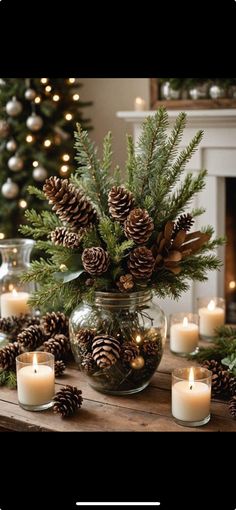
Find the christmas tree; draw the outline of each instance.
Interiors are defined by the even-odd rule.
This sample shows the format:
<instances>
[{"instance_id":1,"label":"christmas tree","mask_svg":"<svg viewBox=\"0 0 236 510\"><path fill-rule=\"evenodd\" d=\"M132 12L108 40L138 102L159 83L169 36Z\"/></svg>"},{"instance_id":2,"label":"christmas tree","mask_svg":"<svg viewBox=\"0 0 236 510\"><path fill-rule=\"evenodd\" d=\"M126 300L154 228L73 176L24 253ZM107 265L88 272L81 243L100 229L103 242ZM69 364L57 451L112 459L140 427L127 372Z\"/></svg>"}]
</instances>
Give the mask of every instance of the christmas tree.
<instances>
[{"instance_id":1,"label":"christmas tree","mask_svg":"<svg viewBox=\"0 0 236 510\"><path fill-rule=\"evenodd\" d=\"M73 134L76 122L80 122L85 129L90 129L89 123L90 119L84 119L80 108L92 104L80 100L79 90L81 86L77 78L60 78L56 79L46 78L4 78L0 83L0 211L0 239L19 236L18 231L19 224L24 223L24 209L32 206L37 212L46 208L46 202L39 201L37 197L29 195L27 190L29 186L37 183L42 186L45 179L51 175L59 175L67 177L74 171L74 161Z\"/></svg>"}]
</instances>

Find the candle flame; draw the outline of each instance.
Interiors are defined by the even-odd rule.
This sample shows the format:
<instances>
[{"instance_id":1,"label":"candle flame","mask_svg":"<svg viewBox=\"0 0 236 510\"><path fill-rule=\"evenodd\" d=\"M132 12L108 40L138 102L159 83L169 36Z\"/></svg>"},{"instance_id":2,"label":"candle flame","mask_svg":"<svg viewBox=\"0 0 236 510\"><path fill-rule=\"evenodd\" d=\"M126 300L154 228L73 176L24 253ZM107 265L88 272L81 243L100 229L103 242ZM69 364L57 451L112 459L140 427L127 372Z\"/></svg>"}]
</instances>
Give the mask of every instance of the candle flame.
<instances>
[{"instance_id":1,"label":"candle flame","mask_svg":"<svg viewBox=\"0 0 236 510\"><path fill-rule=\"evenodd\" d=\"M183 322L183 327L187 327L188 325L188 318L186 317L184 317Z\"/></svg>"},{"instance_id":2,"label":"candle flame","mask_svg":"<svg viewBox=\"0 0 236 510\"><path fill-rule=\"evenodd\" d=\"M143 100L141 97L136 97L135 102L136 100L136 104L140 104L138 105L142 104Z\"/></svg>"},{"instance_id":3,"label":"candle flame","mask_svg":"<svg viewBox=\"0 0 236 510\"><path fill-rule=\"evenodd\" d=\"M191 390L193 389L194 381L194 372L193 367L190 368L189 377L189 389Z\"/></svg>"},{"instance_id":4,"label":"candle flame","mask_svg":"<svg viewBox=\"0 0 236 510\"><path fill-rule=\"evenodd\" d=\"M15 297L17 297L17 292L13 287L12 291L12 295Z\"/></svg>"},{"instance_id":5,"label":"candle flame","mask_svg":"<svg viewBox=\"0 0 236 510\"><path fill-rule=\"evenodd\" d=\"M214 311L215 309L215 304L214 300L211 300L208 305L208 310L210 311Z\"/></svg>"},{"instance_id":6,"label":"candle flame","mask_svg":"<svg viewBox=\"0 0 236 510\"><path fill-rule=\"evenodd\" d=\"M229 282L229 288L231 289L235 289L236 287L236 281L233 281L233 280Z\"/></svg>"},{"instance_id":7,"label":"candle flame","mask_svg":"<svg viewBox=\"0 0 236 510\"><path fill-rule=\"evenodd\" d=\"M38 366L37 357L36 353L34 353L33 358L33 367L34 373L37 373Z\"/></svg>"},{"instance_id":8,"label":"candle flame","mask_svg":"<svg viewBox=\"0 0 236 510\"><path fill-rule=\"evenodd\" d=\"M141 339L142 340L140 335L137 335L136 338L136 343L139 344L141 343Z\"/></svg>"}]
</instances>

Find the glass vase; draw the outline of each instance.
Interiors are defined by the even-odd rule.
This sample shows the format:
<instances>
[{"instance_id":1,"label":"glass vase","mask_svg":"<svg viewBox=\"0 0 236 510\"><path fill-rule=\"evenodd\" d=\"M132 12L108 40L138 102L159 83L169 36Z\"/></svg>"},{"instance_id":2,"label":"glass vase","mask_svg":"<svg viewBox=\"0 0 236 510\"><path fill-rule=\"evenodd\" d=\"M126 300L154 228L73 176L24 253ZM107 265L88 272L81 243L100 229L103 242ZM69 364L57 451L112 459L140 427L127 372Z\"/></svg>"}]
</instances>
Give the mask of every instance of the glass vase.
<instances>
[{"instance_id":1,"label":"glass vase","mask_svg":"<svg viewBox=\"0 0 236 510\"><path fill-rule=\"evenodd\" d=\"M162 358L167 326L166 318L162 310L152 300L152 293L146 290L141 292L126 294L96 292L93 305L86 302L79 305L72 313L70 319L70 340L73 353L78 366L87 376L90 384L93 388L99 391L116 395L123 395L135 393L142 390L148 385Z\"/></svg>"},{"instance_id":2,"label":"glass vase","mask_svg":"<svg viewBox=\"0 0 236 510\"><path fill-rule=\"evenodd\" d=\"M12 316L18 316L31 313L28 301L30 295L35 289L35 284L32 282L23 283L21 280L22 275L30 266L30 255L35 242L34 240L28 239L22 239L5 239L0 242L0 250L2 258L2 263L0 269L0 295L1 317L4 318Z\"/></svg>"}]
</instances>

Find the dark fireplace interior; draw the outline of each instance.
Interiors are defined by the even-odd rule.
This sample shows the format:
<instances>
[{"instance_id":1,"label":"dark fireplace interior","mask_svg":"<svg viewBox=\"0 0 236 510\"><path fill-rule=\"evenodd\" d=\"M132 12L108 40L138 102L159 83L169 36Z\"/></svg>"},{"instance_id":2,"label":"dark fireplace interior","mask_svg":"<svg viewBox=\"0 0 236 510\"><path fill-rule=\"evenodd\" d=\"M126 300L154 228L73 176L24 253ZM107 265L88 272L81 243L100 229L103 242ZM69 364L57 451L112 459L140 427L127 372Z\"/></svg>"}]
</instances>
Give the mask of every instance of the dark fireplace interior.
<instances>
[{"instance_id":1,"label":"dark fireplace interior","mask_svg":"<svg viewBox=\"0 0 236 510\"><path fill-rule=\"evenodd\" d=\"M226 308L226 319L227 323L234 324L236 325L236 178L226 178L226 231L227 243L225 253L225 286Z\"/></svg>"}]
</instances>

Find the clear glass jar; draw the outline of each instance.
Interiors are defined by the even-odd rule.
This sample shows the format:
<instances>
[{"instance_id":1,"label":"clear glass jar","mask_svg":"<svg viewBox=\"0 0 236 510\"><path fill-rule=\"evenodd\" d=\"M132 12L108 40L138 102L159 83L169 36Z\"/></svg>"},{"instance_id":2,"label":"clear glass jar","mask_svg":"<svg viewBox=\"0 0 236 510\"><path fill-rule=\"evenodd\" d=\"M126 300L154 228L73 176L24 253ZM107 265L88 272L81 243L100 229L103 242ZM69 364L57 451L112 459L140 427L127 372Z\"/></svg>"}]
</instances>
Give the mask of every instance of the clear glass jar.
<instances>
[{"instance_id":1,"label":"clear glass jar","mask_svg":"<svg viewBox=\"0 0 236 510\"><path fill-rule=\"evenodd\" d=\"M0 250L2 258L2 263L0 269L0 293L1 317L17 316L30 313L28 302L30 295L35 289L35 284L32 282L22 283L21 278L22 274L30 267L30 255L35 242L34 240L28 239L22 239L8 239L0 241Z\"/></svg>"},{"instance_id":2,"label":"clear glass jar","mask_svg":"<svg viewBox=\"0 0 236 510\"><path fill-rule=\"evenodd\" d=\"M79 368L87 374L90 385L96 390L106 393L121 395L131 394L141 391L148 385L162 358L164 344L166 337L167 322L163 311L152 300L152 292L146 290L141 292L126 294L95 292L95 301L92 305L86 302L79 305L72 313L70 319L70 340L73 353Z\"/></svg>"}]
</instances>

